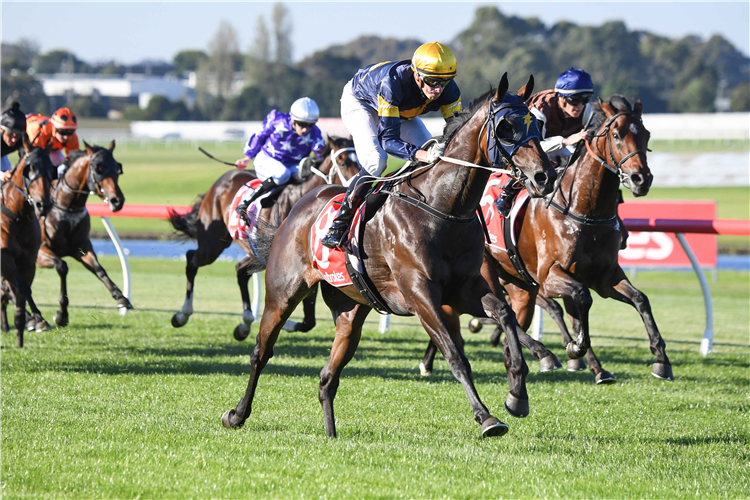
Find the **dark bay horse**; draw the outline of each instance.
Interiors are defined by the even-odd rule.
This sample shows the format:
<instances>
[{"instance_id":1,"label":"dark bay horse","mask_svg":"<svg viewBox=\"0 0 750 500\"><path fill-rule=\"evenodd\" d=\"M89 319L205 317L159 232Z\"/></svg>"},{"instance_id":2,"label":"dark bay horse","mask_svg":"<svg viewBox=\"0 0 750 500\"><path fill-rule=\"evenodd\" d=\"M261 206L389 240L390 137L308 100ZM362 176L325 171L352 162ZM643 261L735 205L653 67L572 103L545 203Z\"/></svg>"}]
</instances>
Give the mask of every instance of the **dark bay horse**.
<instances>
[{"instance_id":1,"label":"dark bay horse","mask_svg":"<svg viewBox=\"0 0 750 500\"><path fill-rule=\"evenodd\" d=\"M2 206L0 240L0 265L2 272L3 285L0 294L1 327L3 332L9 331L6 308L10 298L14 300L16 307L14 319L17 335L17 347L23 347L23 337L26 324L26 301L30 306L37 331L50 330L49 325L43 318L31 295L31 286L35 276L35 261L41 242L41 236L38 219L48 212L51 206L49 193L51 181L50 171L54 168L49 157L51 146L46 150L32 146L24 134L24 148L26 153L12 173L10 180L2 185Z\"/></svg>"},{"instance_id":2,"label":"dark bay horse","mask_svg":"<svg viewBox=\"0 0 750 500\"><path fill-rule=\"evenodd\" d=\"M86 202L90 193L96 194L109 205L112 212L117 212L123 207L125 199L118 183L119 176L122 172L122 166L113 156L116 141L112 141L107 149L99 146L90 146L84 141L85 150L73 152L68 160L69 166L60 178L51 194L52 208L46 216L40 220L42 235L42 242L36 262L40 268L54 268L59 275L61 284L59 301L60 307L53 319L58 326L66 326L69 320L68 313L67 280L68 266L62 257L71 257L80 262L103 282L120 308L133 308L130 303L99 263L90 240L90 217L85 207Z\"/></svg>"},{"instance_id":3,"label":"dark bay horse","mask_svg":"<svg viewBox=\"0 0 750 500\"><path fill-rule=\"evenodd\" d=\"M485 167L502 166L505 161L534 193L541 196L551 192L556 175L540 146L537 125L523 101L533 91L533 77L521 91L523 99L507 93L508 85L507 75L503 75L498 88L475 100L468 109L449 121L442 140L448 143L443 160L415 171L404 181L386 184L393 191L367 225L363 240L359 242L368 275L387 306L398 315L417 315L432 340L437 344L468 396L474 416L484 436L504 435L508 427L490 414L480 399L474 386L469 363L464 354L458 326L458 314L491 315L511 333L505 357L510 388L505 408L513 415L521 417L528 415L528 398L524 382L528 370L514 332L520 330L507 303L496 297L480 274L484 248L483 229L475 214L490 173ZM344 190L336 187L323 187L311 192L296 204L274 238L266 272L266 300L255 348L251 357L251 367L247 389L236 408L223 413L222 424L230 428L241 427L249 416L259 376L273 354L273 348L284 323L296 306L323 277L312 265L311 227L324 206ZM336 333L330 357L320 376L319 397L323 410L327 437L336 437L333 403L343 368L352 358L360 341L362 324L371 308L353 285L335 288L323 282L322 294L336 321ZM421 209L413 193L421 193ZM536 133L532 138L528 132L531 125ZM501 142L511 149L501 151Z\"/></svg>"},{"instance_id":4,"label":"dark bay horse","mask_svg":"<svg viewBox=\"0 0 750 500\"><path fill-rule=\"evenodd\" d=\"M630 283L618 262L618 254L623 235L617 213L620 182L624 183L637 198L648 193L653 177L647 164L646 154L650 133L642 124L642 104L638 100L633 107L623 96L614 95L608 103L600 101L585 141L585 147L580 158L563 174L550 208L546 208L547 200L530 200L518 241L518 250L529 273L539 285L530 285L522 280L510 260L506 251L488 245L482 274L499 294L501 283L505 285L520 324L525 330L530 326L537 297L562 297L578 338L574 341L563 331L566 352L570 358L577 359L585 355L597 383L614 383L613 375L604 370L590 347L588 314L592 303L591 288L604 298L611 298L632 305L641 316L650 339L651 352L657 357L651 373L657 378L673 380L672 368L665 351L665 345L655 322L647 296ZM541 344L524 334L519 340L539 358Z\"/></svg>"},{"instance_id":5,"label":"dark bay horse","mask_svg":"<svg viewBox=\"0 0 750 500\"><path fill-rule=\"evenodd\" d=\"M263 270L277 226L286 218L293 206L302 196L316 187L326 184L345 184L360 171L351 139L330 137L324 152L325 158L318 168L319 173L299 184L285 186L272 206L261 210L257 219L262 228L253 242L241 239L235 241L249 255L235 266L243 304L243 321L234 330L234 338L241 342L248 336L253 317L247 283L252 275ZM187 291L185 301L181 311L173 315L171 322L174 327L184 326L193 312L193 293L195 277L199 268L213 263L233 241L227 228L232 202L239 189L248 182L256 178L254 171L232 170L223 174L199 200L189 214L170 213L170 221L173 227L198 243L198 249L186 251ZM286 326L297 331L308 331L315 326L315 294L311 294L304 304L304 322Z\"/></svg>"}]
</instances>

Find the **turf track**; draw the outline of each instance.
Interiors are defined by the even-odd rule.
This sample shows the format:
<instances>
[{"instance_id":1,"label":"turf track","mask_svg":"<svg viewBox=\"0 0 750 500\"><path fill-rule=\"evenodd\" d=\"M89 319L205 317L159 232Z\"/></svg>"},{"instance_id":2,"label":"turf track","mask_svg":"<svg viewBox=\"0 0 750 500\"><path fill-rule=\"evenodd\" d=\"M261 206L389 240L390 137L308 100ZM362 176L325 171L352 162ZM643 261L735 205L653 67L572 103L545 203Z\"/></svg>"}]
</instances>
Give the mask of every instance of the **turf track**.
<instances>
[{"instance_id":1,"label":"turf track","mask_svg":"<svg viewBox=\"0 0 750 500\"><path fill-rule=\"evenodd\" d=\"M170 315L181 306L184 289L183 262L132 260L134 313L121 318L102 285L79 265L70 261L71 328L27 334L25 349L14 348L14 335L1 335L1 478L3 498L450 498L553 497L746 498L750 487L750 383L749 340L750 297L748 273L721 273L713 288L716 319L716 351L705 359L697 353L704 323L701 293L692 273L640 273L635 284L648 293L678 379L672 384L650 376L651 355L642 324L632 308L596 297L592 311L592 338L603 365L618 377L616 386L596 387L589 372L542 374L528 355L531 416L515 420L501 409L508 388L499 350L488 347L488 330L473 336L464 331L479 393L493 413L511 426L503 438L482 440L461 387L440 359L433 378L420 378L417 368L427 335L413 318L393 318L393 332L378 335L375 319L367 323L357 355L344 372L336 403L339 439L326 440L317 395L317 377L326 360L334 331L323 306L318 309L319 326L309 334L283 333L258 387L254 412L243 429L229 431L220 426L219 415L236 404L246 385L252 339L239 344L230 337L240 309L233 266L223 262L200 270L196 282L195 314L188 325L176 331L169 324ZM46 318L52 320L58 286L55 271L39 270L33 290ZM563 360L564 353L549 320L544 341ZM122 282L115 258L102 261L118 283Z\"/></svg>"}]
</instances>

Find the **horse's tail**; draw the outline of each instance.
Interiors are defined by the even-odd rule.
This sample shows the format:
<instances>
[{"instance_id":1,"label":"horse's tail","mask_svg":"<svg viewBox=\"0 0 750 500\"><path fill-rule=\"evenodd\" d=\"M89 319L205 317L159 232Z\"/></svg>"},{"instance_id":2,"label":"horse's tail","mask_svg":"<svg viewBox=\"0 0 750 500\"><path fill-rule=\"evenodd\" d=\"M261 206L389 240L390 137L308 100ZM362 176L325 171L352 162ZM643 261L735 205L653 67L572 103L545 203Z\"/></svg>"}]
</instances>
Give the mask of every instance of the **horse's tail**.
<instances>
[{"instance_id":1,"label":"horse's tail","mask_svg":"<svg viewBox=\"0 0 750 500\"><path fill-rule=\"evenodd\" d=\"M199 214L200 208L205 195L203 194L195 201L190 212L185 214L179 214L172 209L168 209L169 221L177 233L177 238L184 241L189 240L197 240L198 236Z\"/></svg>"},{"instance_id":2,"label":"horse's tail","mask_svg":"<svg viewBox=\"0 0 750 500\"><path fill-rule=\"evenodd\" d=\"M267 220L248 212L248 217L254 221L255 228L252 236L249 242L255 258L247 267L247 273L252 274L265 270L267 266L267 261L270 254L272 242L282 222L278 216L273 220Z\"/></svg>"}]
</instances>

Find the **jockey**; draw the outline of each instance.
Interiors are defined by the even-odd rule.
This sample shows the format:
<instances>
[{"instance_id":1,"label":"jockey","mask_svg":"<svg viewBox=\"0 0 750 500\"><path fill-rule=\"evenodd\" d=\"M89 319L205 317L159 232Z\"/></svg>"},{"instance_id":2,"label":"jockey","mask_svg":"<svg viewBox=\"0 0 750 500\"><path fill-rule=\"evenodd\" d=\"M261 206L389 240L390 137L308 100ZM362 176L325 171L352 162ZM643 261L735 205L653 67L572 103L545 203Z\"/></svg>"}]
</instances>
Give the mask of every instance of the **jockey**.
<instances>
[{"instance_id":1,"label":"jockey","mask_svg":"<svg viewBox=\"0 0 750 500\"><path fill-rule=\"evenodd\" d=\"M10 108L2 112L0 119L0 126L2 133L0 167L0 181L7 182L10 178L13 167L8 157L9 154L20 149L23 145L23 136L26 130L26 119L24 113L20 110L20 106L18 102L13 102Z\"/></svg>"},{"instance_id":2,"label":"jockey","mask_svg":"<svg viewBox=\"0 0 750 500\"><path fill-rule=\"evenodd\" d=\"M378 63L359 70L343 89L341 100L341 118L353 138L357 156L363 169L353 178L337 216L322 243L329 248L336 248L342 245L355 210L368 193L372 183L364 181L361 176L380 176L386 168L388 154L401 159L431 163L438 159L444 149L445 145L437 145L428 152L419 148L432 137L418 116L427 112L440 110L446 120L462 110L460 91L454 80L457 73L457 62L451 50L439 42L430 42L422 45L416 50L411 60Z\"/></svg>"},{"instance_id":3,"label":"jockey","mask_svg":"<svg viewBox=\"0 0 750 500\"><path fill-rule=\"evenodd\" d=\"M593 93L593 85L590 75L581 69L570 68L559 76L553 89L540 92L531 97L528 103L531 112L539 120L542 136L541 147L548 155L551 161L561 162L568 159L574 150L577 143L584 139L586 134L585 127L592 114L591 105L588 101ZM514 197L521 188L513 179L504 186L501 195L494 201L500 215L507 217Z\"/></svg>"},{"instance_id":4,"label":"jockey","mask_svg":"<svg viewBox=\"0 0 750 500\"><path fill-rule=\"evenodd\" d=\"M293 103L288 114L272 110L264 120L262 130L251 137L244 148L245 156L234 163L238 169L245 169L252 159L257 176L263 182L248 200L242 202L237 208L237 212L243 217L249 205L258 198L278 186L285 184L294 176L298 174L302 163L314 150L317 159L321 159L325 144L320 130L316 124L319 117L319 109L315 101L304 96Z\"/></svg>"},{"instance_id":5,"label":"jockey","mask_svg":"<svg viewBox=\"0 0 750 500\"><path fill-rule=\"evenodd\" d=\"M77 117L70 109L63 107L54 112L50 118L37 114L31 114L26 117L27 125L26 132L32 145L44 148L52 141L52 150L49 158L57 169L50 173L53 180L62 175L66 167L65 162L66 155L69 156L71 152L79 149L79 141L76 133L77 125Z\"/></svg>"}]
</instances>

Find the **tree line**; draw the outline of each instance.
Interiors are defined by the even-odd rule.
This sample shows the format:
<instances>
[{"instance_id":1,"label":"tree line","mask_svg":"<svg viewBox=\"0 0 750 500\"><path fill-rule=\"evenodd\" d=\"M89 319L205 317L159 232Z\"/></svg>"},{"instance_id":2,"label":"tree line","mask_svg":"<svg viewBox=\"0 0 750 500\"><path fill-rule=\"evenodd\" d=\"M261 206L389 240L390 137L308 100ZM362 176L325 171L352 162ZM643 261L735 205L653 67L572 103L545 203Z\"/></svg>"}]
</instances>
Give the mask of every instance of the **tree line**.
<instances>
[{"instance_id":1,"label":"tree line","mask_svg":"<svg viewBox=\"0 0 750 500\"><path fill-rule=\"evenodd\" d=\"M123 74L127 72L181 76L194 71L197 77L195 105L156 96L144 110L131 101L99 97L72 96L68 105L81 116L105 116L110 109L118 109L128 119L169 120L262 120L271 109L287 110L295 99L305 95L316 99L323 116L338 116L341 90L358 69L374 62L408 59L423 41L362 36L346 44L331 46L296 63L292 62L291 23L289 12L281 2L275 5L269 20L257 17L253 42L244 52L240 49L236 31L229 22L223 21L205 49L181 50L170 63L146 62L128 67L112 62L92 66L66 50L53 50L42 55L34 41L25 40L2 46L2 97L5 107L11 99L20 100L24 109L49 112L49 102L34 74L60 72L106 74ZM479 7L471 24L448 43L459 60L459 84L465 102L483 93L507 70L513 84L520 85L533 73L537 89L553 88L556 77L570 67L583 68L593 76L596 94L605 98L615 93L643 100L646 112L714 112L718 101L733 111L750 111L750 60L718 34L706 41L694 36L673 39L638 30L628 30L623 22L608 22L599 26L580 26L566 21L547 26L537 19L504 15L497 7Z\"/></svg>"}]
</instances>

